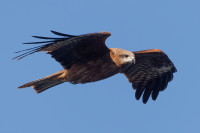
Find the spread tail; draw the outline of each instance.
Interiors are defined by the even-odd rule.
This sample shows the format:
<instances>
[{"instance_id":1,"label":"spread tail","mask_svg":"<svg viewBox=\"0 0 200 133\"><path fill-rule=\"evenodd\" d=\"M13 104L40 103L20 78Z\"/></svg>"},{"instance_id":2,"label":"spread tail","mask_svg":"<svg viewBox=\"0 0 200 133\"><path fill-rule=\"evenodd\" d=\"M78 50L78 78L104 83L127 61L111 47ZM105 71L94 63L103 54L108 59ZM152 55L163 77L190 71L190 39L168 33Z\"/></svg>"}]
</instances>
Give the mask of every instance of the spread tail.
<instances>
[{"instance_id":1,"label":"spread tail","mask_svg":"<svg viewBox=\"0 0 200 133\"><path fill-rule=\"evenodd\" d=\"M58 72L43 78L27 83L17 88L19 88L19 89L32 86L34 90L38 93L39 93L47 89L62 83L66 81L64 80L65 72L67 71L63 70Z\"/></svg>"}]
</instances>

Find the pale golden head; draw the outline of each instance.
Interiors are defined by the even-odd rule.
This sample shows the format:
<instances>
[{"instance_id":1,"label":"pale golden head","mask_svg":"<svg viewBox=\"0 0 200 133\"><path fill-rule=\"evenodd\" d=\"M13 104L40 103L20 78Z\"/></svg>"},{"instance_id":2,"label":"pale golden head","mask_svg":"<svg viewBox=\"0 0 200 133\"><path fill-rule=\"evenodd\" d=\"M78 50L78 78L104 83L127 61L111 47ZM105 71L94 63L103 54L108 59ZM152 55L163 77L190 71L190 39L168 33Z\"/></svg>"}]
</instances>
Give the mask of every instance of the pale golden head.
<instances>
[{"instance_id":1,"label":"pale golden head","mask_svg":"<svg viewBox=\"0 0 200 133\"><path fill-rule=\"evenodd\" d=\"M129 65L133 63L135 63L135 55L131 52L127 50L116 48L110 48L111 52L111 54L110 52L111 57L117 66L120 67L124 65Z\"/></svg>"}]
</instances>

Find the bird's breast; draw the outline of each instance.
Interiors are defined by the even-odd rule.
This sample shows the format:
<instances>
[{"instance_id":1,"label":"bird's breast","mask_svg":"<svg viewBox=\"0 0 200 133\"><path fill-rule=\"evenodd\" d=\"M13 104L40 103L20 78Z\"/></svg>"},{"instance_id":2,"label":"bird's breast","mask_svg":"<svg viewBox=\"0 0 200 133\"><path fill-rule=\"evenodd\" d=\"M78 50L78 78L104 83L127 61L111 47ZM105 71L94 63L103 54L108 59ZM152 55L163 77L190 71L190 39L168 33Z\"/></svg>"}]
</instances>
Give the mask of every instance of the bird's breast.
<instances>
[{"instance_id":1,"label":"bird's breast","mask_svg":"<svg viewBox=\"0 0 200 133\"><path fill-rule=\"evenodd\" d=\"M114 75L118 73L119 71L119 69L113 61L108 58L98 58L100 59L91 60L87 62L79 64L74 64L68 71L67 81L68 81L74 84L81 83L95 82L96 81L102 80L109 77Z\"/></svg>"}]
</instances>

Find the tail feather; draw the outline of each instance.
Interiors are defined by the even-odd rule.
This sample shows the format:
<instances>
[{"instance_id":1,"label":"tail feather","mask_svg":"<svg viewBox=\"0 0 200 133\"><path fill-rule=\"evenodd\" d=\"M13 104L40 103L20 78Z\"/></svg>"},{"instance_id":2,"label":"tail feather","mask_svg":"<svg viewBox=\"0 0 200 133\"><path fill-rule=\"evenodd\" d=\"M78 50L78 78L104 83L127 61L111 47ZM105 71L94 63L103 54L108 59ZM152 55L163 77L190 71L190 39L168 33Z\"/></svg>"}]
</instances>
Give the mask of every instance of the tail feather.
<instances>
[{"instance_id":1,"label":"tail feather","mask_svg":"<svg viewBox=\"0 0 200 133\"><path fill-rule=\"evenodd\" d=\"M47 90L47 89L62 83L65 82L63 75L64 73L65 75L65 70L60 71L58 72L43 78L27 83L17 88L19 88L19 89L23 88L30 87L32 86L34 90L38 93L43 92L41 91Z\"/></svg>"}]
</instances>

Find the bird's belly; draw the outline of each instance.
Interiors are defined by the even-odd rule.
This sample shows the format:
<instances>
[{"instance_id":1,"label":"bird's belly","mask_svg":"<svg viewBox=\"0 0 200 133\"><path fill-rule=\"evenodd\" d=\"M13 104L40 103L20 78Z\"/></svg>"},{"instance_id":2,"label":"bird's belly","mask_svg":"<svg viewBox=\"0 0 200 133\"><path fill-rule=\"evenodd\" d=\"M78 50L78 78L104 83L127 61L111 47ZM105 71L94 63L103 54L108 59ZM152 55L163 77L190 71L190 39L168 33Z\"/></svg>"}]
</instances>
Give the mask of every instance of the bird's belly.
<instances>
[{"instance_id":1,"label":"bird's belly","mask_svg":"<svg viewBox=\"0 0 200 133\"><path fill-rule=\"evenodd\" d=\"M91 63L93 64L87 63L89 64L77 65L76 65L69 69L69 72L67 77L68 79L66 80L74 84L81 83L95 82L96 81L102 80L109 77L114 75L118 73L118 68L115 64L111 63L105 63L101 64L97 63L98 64Z\"/></svg>"}]
</instances>

